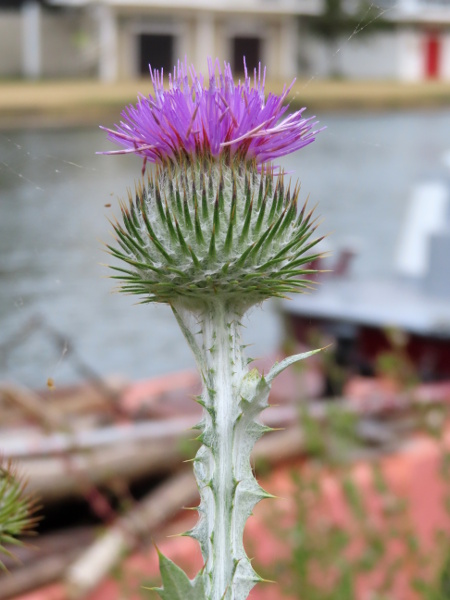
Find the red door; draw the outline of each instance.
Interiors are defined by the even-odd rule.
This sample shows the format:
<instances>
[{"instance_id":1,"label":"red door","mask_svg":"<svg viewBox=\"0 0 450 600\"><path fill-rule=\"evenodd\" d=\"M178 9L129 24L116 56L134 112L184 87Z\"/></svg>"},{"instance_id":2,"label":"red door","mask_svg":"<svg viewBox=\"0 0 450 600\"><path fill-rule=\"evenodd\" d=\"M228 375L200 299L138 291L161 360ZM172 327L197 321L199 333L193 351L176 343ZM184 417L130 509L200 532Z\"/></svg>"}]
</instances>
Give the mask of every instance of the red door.
<instances>
[{"instance_id":1,"label":"red door","mask_svg":"<svg viewBox=\"0 0 450 600\"><path fill-rule=\"evenodd\" d=\"M434 32L432 33L428 33L425 40L425 75L426 79L435 79L439 78L441 46L441 41L438 33Z\"/></svg>"}]
</instances>

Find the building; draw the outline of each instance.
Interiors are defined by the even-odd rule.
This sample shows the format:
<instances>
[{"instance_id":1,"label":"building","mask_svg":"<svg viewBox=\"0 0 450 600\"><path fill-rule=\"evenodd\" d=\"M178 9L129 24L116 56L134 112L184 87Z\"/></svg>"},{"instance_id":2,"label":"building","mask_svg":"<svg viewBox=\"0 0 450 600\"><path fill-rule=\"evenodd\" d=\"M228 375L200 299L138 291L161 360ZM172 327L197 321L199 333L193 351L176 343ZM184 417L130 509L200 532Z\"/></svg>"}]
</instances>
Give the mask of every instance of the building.
<instances>
[{"instance_id":1,"label":"building","mask_svg":"<svg viewBox=\"0 0 450 600\"><path fill-rule=\"evenodd\" d=\"M0 7L0 77L98 77L105 82L147 75L149 62L156 68L171 69L177 59L186 57L199 69L204 69L207 56L230 60L235 72L242 71L242 58L245 54L250 69L261 61L272 76L284 81L296 76L321 78L330 75L330 62L338 63L338 71L343 77L351 79L389 79L407 81L430 79L450 80L450 0L377 0L377 11L390 27L382 29L370 25L332 41L316 36L311 27L312 20L323 12L326 0L178 0L2 0ZM360 4L360 0L340 0L350 13Z\"/></svg>"},{"instance_id":2,"label":"building","mask_svg":"<svg viewBox=\"0 0 450 600\"><path fill-rule=\"evenodd\" d=\"M45 0L0 0L0 78L17 78L24 77L30 79L64 77L84 77L95 76L97 61L95 43L96 33L86 12L72 7L62 8L52 6Z\"/></svg>"},{"instance_id":3,"label":"building","mask_svg":"<svg viewBox=\"0 0 450 600\"><path fill-rule=\"evenodd\" d=\"M401 25L401 79L416 81L424 79L435 79L450 80L450 0L401 0L397 2L390 0L383 0L389 13L389 18Z\"/></svg>"},{"instance_id":4,"label":"building","mask_svg":"<svg viewBox=\"0 0 450 600\"><path fill-rule=\"evenodd\" d=\"M328 76L331 62L343 78L354 79L387 79L405 81L419 81L435 79L450 81L450 0L378 0L372 13L378 13L371 24L364 27L356 26L354 30L342 35L330 44L324 38L315 36L307 24L301 31L300 64L306 74L320 78ZM361 0L340 0L350 15L355 12L356 7L361 6ZM385 26L381 28L377 26L378 17L383 20Z\"/></svg>"},{"instance_id":5,"label":"building","mask_svg":"<svg viewBox=\"0 0 450 600\"><path fill-rule=\"evenodd\" d=\"M298 19L305 15L315 14L320 8L316 0L218 0L212 2L206 0L60 0L9 0L12 5L8 24L0 29L0 39L8 35L10 51L22 36L21 48L15 54L21 56L22 72L25 76L90 75L95 65L101 81L109 81L148 74L148 63L157 68L171 69L178 58L186 57L199 69L204 69L207 56L230 60L236 72L242 71L242 57L246 55L248 67L253 68L260 61L281 79L292 78L297 72L298 42ZM13 19L14 8L20 10L20 22L15 21L15 34L7 35ZM55 63L64 57L68 59L68 69L56 68ZM49 22L55 18L60 20L60 25L52 27ZM20 57L15 63L14 69L19 72ZM50 53L48 48L51 42L56 48ZM71 62L78 62L78 74ZM2 22L6 13L0 13Z\"/></svg>"}]
</instances>

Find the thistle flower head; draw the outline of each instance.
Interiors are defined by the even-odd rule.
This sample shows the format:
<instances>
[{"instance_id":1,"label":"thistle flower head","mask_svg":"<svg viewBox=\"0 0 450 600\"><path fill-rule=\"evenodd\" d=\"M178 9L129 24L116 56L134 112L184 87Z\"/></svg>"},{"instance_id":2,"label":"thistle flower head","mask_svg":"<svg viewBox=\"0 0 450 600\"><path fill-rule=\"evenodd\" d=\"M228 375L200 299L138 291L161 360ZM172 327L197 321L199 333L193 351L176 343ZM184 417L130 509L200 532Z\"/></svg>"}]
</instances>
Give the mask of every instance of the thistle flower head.
<instances>
[{"instance_id":1,"label":"thistle flower head","mask_svg":"<svg viewBox=\"0 0 450 600\"><path fill-rule=\"evenodd\" d=\"M185 65L178 64L169 80L169 90L164 91L162 72L152 72L155 97L141 98L136 107L128 107L120 127L115 131L108 130L110 139L124 146L118 153L133 152L157 164L147 183L139 186L128 207L122 206L122 223L114 225L118 247L107 246L111 253L127 265L114 267L123 290L144 296L144 302L181 303L191 308L219 297L230 301L244 309L269 297L280 296L308 287L308 264L318 256L312 249L319 240L311 238L315 228L311 216L303 210L297 215L298 185L293 189L285 186L283 172L275 174L272 160L311 143L316 133L312 119L302 119L303 109L287 116L283 102L290 88L285 88L281 95L264 96L265 73L255 72L253 83L246 72L243 83L234 84L229 63L221 71L219 62L209 61L209 87L204 87L203 78Z\"/></svg>"},{"instance_id":2,"label":"thistle flower head","mask_svg":"<svg viewBox=\"0 0 450 600\"><path fill-rule=\"evenodd\" d=\"M209 59L208 87L204 85L203 75L195 73L194 68L180 62L169 77L168 90L163 87L163 71L150 71L155 95L140 96L136 106L130 105L122 112L123 119L115 130L106 129L109 139L123 148L117 151L103 152L109 154L134 153L153 163L163 164L169 161L178 161L180 157L225 159L229 164L233 158L247 162L266 163L304 147L313 141L319 130L315 130L314 117L303 118L304 108L286 116L287 106L282 106L292 86L285 86L280 96L270 94L264 98L265 70L255 69L253 80L248 74L244 61L245 74L243 82L234 83L230 65L226 62L222 71L218 59L214 62Z\"/></svg>"},{"instance_id":3,"label":"thistle flower head","mask_svg":"<svg viewBox=\"0 0 450 600\"><path fill-rule=\"evenodd\" d=\"M186 161L184 166L160 168L149 178L148 185L137 187L135 200L130 196L129 207L122 206L122 222L114 225L119 247L108 246L112 255L127 265L111 267L119 273L114 277L122 282L121 290L143 296L143 302L179 303L191 308L218 298L227 299L237 307L245 309L272 296L281 296L310 287L308 264L318 258L315 247L319 240L312 237L316 227L311 213L303 209L297 215L298 186L286 188L283 175L274 176L271 167L266 166L260 171L247 165L229 167L215 162L195 164Z\"/></svg>"}]
</instances>

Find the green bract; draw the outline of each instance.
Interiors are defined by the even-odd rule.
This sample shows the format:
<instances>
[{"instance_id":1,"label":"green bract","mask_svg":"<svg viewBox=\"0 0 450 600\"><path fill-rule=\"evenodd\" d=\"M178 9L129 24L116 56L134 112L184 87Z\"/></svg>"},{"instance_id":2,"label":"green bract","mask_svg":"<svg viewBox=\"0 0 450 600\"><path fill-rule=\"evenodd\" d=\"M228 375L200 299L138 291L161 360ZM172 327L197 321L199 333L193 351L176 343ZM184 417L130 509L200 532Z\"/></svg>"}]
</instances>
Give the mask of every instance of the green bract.
<instances>
[{"instance_id":1,"label":"green bract","mask_svg":"<svg viewBox=\"0 0 450 600\"><path fill-rule=\"evenodd\" d=\"M306 213L305 207L297 214L299 186L286 188L284 174L275 174L269 166L259 171L255 165L227 165L223 162L207 161L192 164L188 162L180 166L157 167L146 186L142 184L137 188L135 200L122 207L123 222L114 226L120 248L108 246L113 256L127 263L127 268L112 266L121 274L115 277L122 281L121 290L144 296L144 302L181 303L187 307L219 297L235 301L240 305L247 307L273 296L281 296L309 287L312 283L304 276L314 272L305 267L320 256L312 251L319 239L310 239L315 230L311 211Z\"/></svg>"},{"instance_id":2,"label":"green bract","mask_svg":"<svg viewBox=\"0 0 450 600\"><path fill-rule=\"evenodd\" d=\"M33 515L36 508L36 504L33 498L26 494L26 483L15 472L10 462L4 461L0 456L0 555L3 554L10 556L14 555L8 547L22 545L18 538L23 535L26 535L36 523L37 519ZM0 558L0 570L6 569Z\"/></svg>"}]
</instances>

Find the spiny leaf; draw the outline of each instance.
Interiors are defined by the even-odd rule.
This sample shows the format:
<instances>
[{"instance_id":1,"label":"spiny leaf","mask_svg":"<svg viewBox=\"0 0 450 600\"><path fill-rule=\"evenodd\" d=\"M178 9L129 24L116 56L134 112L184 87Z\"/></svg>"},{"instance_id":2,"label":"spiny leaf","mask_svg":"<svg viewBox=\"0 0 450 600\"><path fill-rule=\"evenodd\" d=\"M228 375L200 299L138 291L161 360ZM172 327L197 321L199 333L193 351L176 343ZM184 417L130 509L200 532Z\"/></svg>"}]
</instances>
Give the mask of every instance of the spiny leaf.
<instances>
[{"instance_id":1,"label":"spiny leaf","mask_svg":"<svg viewBox=\"0 0 450 600\"><path fill-rule=\"evenodd\" d=\"M189 250L181 230L177 221L175 221L177 235L180 246L182 250L185 255L189 254Z\"/></svg>"},{"instance_id":2,"label":"spiny leaf","mask_svg":"<svg viewBox=\"0 0 450 600\"><path fill-rule=\"evenodd\" d=\"M177 239L177 235L172 221L172 216L168 205L167 198L165 198L166 216L166 223L172 243L173 241L174 243Z\"/></svg>"},{"instance_id":3,"label":"spiny leaf","mask_svg":"<svg viewBox=\"0 0 450 600\"><path fill-rule=\"evenodd\" d=\"M256 257L259 250L262 246L269 235L272 229L271 225L262 235L256 243L253 248L252 251L249 256L254 260Z\"/></svg>"},{"instance_id":4,"label":"spiny leaf","mask_svg":"<svg viewBox=\"0 0 450 600\"><path fill-rule=\"evenodd\" d=\"M208 217L209 213L208 207L207 196L206 186L205 175L202 171L202 216L205 221Z\"/></svg>"},{"instance_id":5,"label":"spiny leaf","mask_svg":"<svg viewBox=\"0 0 450 600\"><path fill-rule=\"evenodd\" d=\"M255 235L258 235L261 229L262 223L263 223L266 206L267 202L265 197L260 207L259 208L259 212L257 221L255 227Z\"/></svg>"},{"instance_id":6,"label":"spiny leaf","mask_svg":"<svg viewBox=\"0 0 450 600\"><path fill-rule=\"evenodd\" d=\"M141 225L138 218L135 206L132 200L131 193L129 193L129 200L130 214L132 219L135 226L135 227L139 228Z\"/></svg>"},{"instance_id":7,"label":"spiny leaf","mask_svg":"<svg viewBox=\"0 0 450 600\"><path fill-rule=\"evenodd\" d=\"M183 570L172 561L166 557L158 550L159 562L163 585L163 588L144 588L151 589L157 592L163 600L207 600L204 584L203 576L203 572L199 573L194 580L190 580Z\"/></svg>"},{"instance_id":8,"label":"spiny leaf","mask_svg":"<svg viewBox=\"0 0 450 600\"><path fill-rule=\"evenodd\" d=\"M279 363L276 363L265 377L266 382L269 384L273 381L273 379L293 363L303 360L325 349L326 348L320 348L312 351L307 352L290 356L286 358Z\"/></svg>"},{"instance_id":9,"label":"spiny leaf","mask_svg":"<svg viewBox=\"0 0 450 600\"><path fill-rule=\"evenodd\" d=\"M197 194L195 182L195 177L192 181L192 200L194 208L197 210L198 204Z\"/></svg>"},{"instance_id":10,"label":"spiny leaf","mask_svg":"<svg viewBox=\"0 0 450 600\"><path fill-rule=\"evenodd\" d=\"M263 177L261 177L259 187L258 194L257 207L258 211L260 209L263 197Z\"/></svg>"},{"instance_id":11,"label":"spiny leaf","mask_svg":"<svg viewBox=\"0 0 450 600\"><path fill-rule=\"evenodd\" d=\"M250 201L248 209L246 212L246 217L243 226L241 234L239 240L239 244L241 244L246 241L249 232L251 220L252 220L253 201Z\"/></svg>"},{"instance_id":12,"label":"spiny leaf","mask_svg":"<svg viewBox=\"0 0 450 600\"><path fill-rule=\"evenodd\" d=\"M162 202L161 195L158 183L156 180L155 185L155 195L157 208L160 216L161 222L164 223L166 222L166 218L163 205Z\"/></svg>"},{"instance_id":13,"label":"spiny leaf","mask_svg":"<svg viewBox=\"0 0 450 600\"><path fill-rule=\"evenodd\" d=\"M204 245L205 242L200 222L199 216L199 212L197 206L195 208L195 230L196 240L199 245Z\"/></svg>"},{"instance_id":14,"label":"spiny leaf","mask_svg":"<svg viewBox=\"0 0 450 600\"><path fill-rule=\"evenodd\" d=\"M157 249L164 257L169 263L174 263L174 261L166 251L157 237L150 223L148 216L146 204L143 196L141 196L141 212L146 227L149 234L150 239Z\"/></svg>"},{"instance_id":15,"label":"spiny leaf","mask_svg":"<svg viewBox=\"0 0 450 600\"><path fill-rule=\"evenodd\" d=\"M268 218L268 222L272 222L275 216L277 204L277 200L276 199L278 190L279 182L277 182L272 198L271 203L271 207Z\"/></svg>"},{"instance_id":16,"label":"spiny leaf","mask_svg":"<svg viewBox=\"0 0 450 600\"><path fill-rule=\"evenodd\" d=\"M187 192L186 188L184 188L184 198L183 202L184 208L184 217L185 223L187 227L189 230L193 230L193 225L190 213Z\"/></svg>"},{"instance_id":17,"label":"spiny leaf","mask_svg":"<svg viewBox=\"0 0 450 600\"><path fill-rule=\"evenodd\" d=\"M128 251L130 253L136 256L140 256L148 258L151 262L151 258L144 246L139 244L125 231L118 225L114 227L116 233L119 237L123 245Z\"/></svg>"},{"instance_id":18,"label":"spiny leaf","mask_svg":"<svg viewBox=\"0 0 450 600\"><path fill-rule=\"evenodd\" d=\"M227 256L229 252L232 244L233 236L233 229L235 221L236 206L232 206L232 213L230 217L230 220L226 238L224 246L224 252Z\"/></svg>"},{"instance_id":19,"label":"spiny leaf","mask_svg":"<svg viewBox=\"0 0 450 600\"><path fill-rule=\"evenodd\" d=\"M213 227L215 228L216 233L219 233L220 229L220 213L219 200L220 199L216 198L214 209L213 223Z\"/></svg>"},{"instance_id":20,"label":"spiny leaf","mask_svg":"<svg viewBox=\"0 0 450 600\"><path fill-rule=\"evenodd\" d=\"M219 187L218 194L219 208L223 211L225 206L224 197L224 185L223 172L221 172L220 177Z\"/></svg>"},{"instance_id":21,"label":"spiny leaf","mask_svg":"<svg viewBox=\"0 0 450 600\"><path fill-rule=\"evenodd\" d=\"M208 257L209 259L214 260L216 259L216 254L215 235L215 226L213 226L213 227L210 244L209 248Z\"/></svg>"},{"instance_id":22,"label":"spiny leaf","mask_svg":"<svg viewBox=\"0 0 450 600\"><path fill-rule=\"evenodd\" d=\"M275 236L276 236L285 216L287 211L286 208L285 209L280 215L275 223L272 222L270 235L266 237L266 242L263 249L263 254L267 252L267 251L271 246L271 244Z\"/></svg>"},{"instance_id":23,"label":"spiny leaf","mask_svg":"<svg viewBox=\"0 0 450 600\"><path fill-rule=\"evenodd\" d=\"M245 176L245 199L246 197L244 212L246 214L249 208L251 200L251 190L248 173L246 173Z\"/></svg>"},{"instance_id":24,"label":"spiny leaf","mask_svg":"<svg viewBox=\"0 0 450 600\"><path fill-rule=\"evenodd\" d=\"M196 255L191 246L188 246L188 249L193 261L195 268L199 268L200 267L200 263Z\"/></svg>"},{"instance_id":25,"label":"spiny leaf","mask_svg":"<svg viewBox=\"0 0 450 600\"><path fill-rule=\"evenodd\" d=\"M242 254L235 264L236 267L241 266L244 264L248 256L253 250L256 244L252 243Z\"/></svg>"},{"instance_id":26,"label":"spiny leaf","mask_svg":"<svg viewBox=\"0 0 450 600\"><path fill-rule=\"evenodd\" d=\"M133 236L133 235L137 238L141 245L145 245L144 241L133 220L131 214L125 207L121 207L122 215L125 226L129 234Z\"/></svg>"},{"instance_id":27,"label":"spiny leaf","mask_svg":"<svg viewBox=\"0 0 450 600\"><path fill-rule=\"evenodd\" d=\"M176 203L177 208L178 216L182 216L183 212L183 208L182 206L180 190L178 181L177 181L175 193Z\"/></svg>"}]
</instances>

